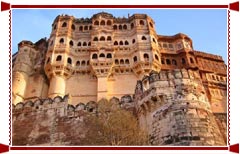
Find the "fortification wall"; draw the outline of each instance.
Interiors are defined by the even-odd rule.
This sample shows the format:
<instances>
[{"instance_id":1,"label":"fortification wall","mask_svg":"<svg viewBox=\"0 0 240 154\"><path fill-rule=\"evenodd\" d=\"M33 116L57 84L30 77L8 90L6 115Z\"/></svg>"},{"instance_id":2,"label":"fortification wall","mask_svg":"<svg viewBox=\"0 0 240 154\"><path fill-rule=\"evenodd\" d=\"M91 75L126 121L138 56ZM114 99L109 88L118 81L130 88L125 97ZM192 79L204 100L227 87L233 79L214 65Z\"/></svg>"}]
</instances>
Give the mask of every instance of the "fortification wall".
<instances>
[{"instance_id":1,"label":"fortification wall","mask_svg":"<svg viewBox=\"0 0 240 154\"><path fill-rule=\"evenodd\" d=\"M85 129L87 128L84 123L84 116L90 113L88 111L93 112L93 104L89 103L88 105L80 104L73 106L68 104L68 99L66 96L63 98L59 97L55 97L53 100L49 98L44 100L37 100L34 102L18 103L15 107L13 104L13 145L73 145L77 144L78 145L82 144L80 140L84 138Z\"/></svg>"},{"instance_id":2,"label":"fortification wall","mask_svg":"<svg viewBox=\"0 0 240 154\"><path fill-rule=\"evenodd\" d=\"M23 103L18 103L17 105L13 105L13 115L12 119L13 125L13 145L52 145L85 145L84 141L86 132L89 128L87 124L87 116L95 115L97 108L97 104L98 103L91 101L86 104L81 103L74 105L70 105L70 100L69 96L62 97L58 96L53 99L50 98L46 99L39 99L34 102L30 101ZM135 110L133 109L132 96L126 95L119 100L118 98L111 98L109 101L113 103L117 103L121 105L121 107L133 112Z\"/></svg>"},{"instance_id":3,"label":"fortification wall","mask_svg":"<svg viewBox=\"0 0 240 154\"><path fill-rule=\"evenodd\" d=\"M160 73L152 72L149 76L144 78L142 82L143 90L140 99L135 100L137 104L139 113L140 125L149 131L151 136L150 144L157 145L193 145L191 146L200 145L227 145L224 141L224 136L226 131L223 127L221 131L220 130L213 113L200 77L197 71L188 70L182 69L184 70L162 71Z\"/></svg>"}]
</instances>

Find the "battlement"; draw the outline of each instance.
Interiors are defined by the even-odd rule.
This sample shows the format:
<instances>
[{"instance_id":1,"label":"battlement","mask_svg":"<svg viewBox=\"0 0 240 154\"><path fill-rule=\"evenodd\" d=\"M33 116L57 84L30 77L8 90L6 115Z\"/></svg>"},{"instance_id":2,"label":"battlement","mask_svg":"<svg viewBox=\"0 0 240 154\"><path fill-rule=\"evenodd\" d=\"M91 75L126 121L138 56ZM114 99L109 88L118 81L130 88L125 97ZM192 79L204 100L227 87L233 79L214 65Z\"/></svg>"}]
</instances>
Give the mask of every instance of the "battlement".
<instances>
[{"instance_id":1,"label":"battlement","mask_svg":"<svg viewBox=\"0 0 240 154\"><path fill-rule=\"evenodd\" d=\"M64 97L58 96L52 99L51 98L43 99L38 99L34 101L31 101L21 102L15 105L14 104L12 105L13 113L14 114L28 112L36 112L54 109L64 108L66 112L62 113L63 115L61 116L68 116L68 114L73 115L73 113L81 111L88 112L96 112L98 104L98 102L93 101L89 101L89 102L85 104L80 102L75 105L72 105L71 102L71 98L68 96L70 95L65 95ZM112 103L119 104L122 108L132 110L132 109L134 106L132 97L129 95L123 95L120 100L118 98L114 97L109 100ZM101 101L100 99L99 103Z\"/></svg>"},{"instance_id":2,"label":"battlement","mask_svg":"<svg viewBox=\"0 0 240 154\"><path fill-rule=\"evenodd\" d=\"M201 79L200 76L199 72L197 70L175 69L174 70L164 71L157 72L155 71L150 72L149 76L144 76L142 80L142 83L146 85L148 85L152 84L157 81L167 81L177 79L190 79L199 80Z\"/></svg>"}]
</instances>

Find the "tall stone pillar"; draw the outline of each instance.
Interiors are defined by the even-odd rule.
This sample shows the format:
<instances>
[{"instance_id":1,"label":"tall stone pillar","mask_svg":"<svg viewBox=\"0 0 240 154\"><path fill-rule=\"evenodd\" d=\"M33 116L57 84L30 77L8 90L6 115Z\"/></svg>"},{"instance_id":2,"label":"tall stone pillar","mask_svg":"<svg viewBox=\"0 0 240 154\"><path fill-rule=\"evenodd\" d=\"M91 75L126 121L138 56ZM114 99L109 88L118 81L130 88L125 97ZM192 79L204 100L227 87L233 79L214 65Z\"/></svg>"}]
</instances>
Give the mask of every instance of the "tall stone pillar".
<instances>
[{"instance_id":1,"label":"tall stone pillar","mask_svg":"<svg viewBox=\"0 0 240 154\"><path fill-rule=\"evenodd\" d=\"M62 76L60 76L56 75L52 77L50 83L49 91L48 93L48 97L53 98L57 96L59 96L63 97L65 94L65 86L66 86L65 82L65 78Z\"/></svg>"},{"instance_id":2,"label":"tall stone pillar","mask_svg":"<svg viewBox=\"0 0 240 154\"><path fill-rule=\"evenodd\" d=\"M103 76L104 77L98 77L98 81L97 94L97 101L101 100L103 98L107 98L107 77Z\"/></svg>"}]
</instances>

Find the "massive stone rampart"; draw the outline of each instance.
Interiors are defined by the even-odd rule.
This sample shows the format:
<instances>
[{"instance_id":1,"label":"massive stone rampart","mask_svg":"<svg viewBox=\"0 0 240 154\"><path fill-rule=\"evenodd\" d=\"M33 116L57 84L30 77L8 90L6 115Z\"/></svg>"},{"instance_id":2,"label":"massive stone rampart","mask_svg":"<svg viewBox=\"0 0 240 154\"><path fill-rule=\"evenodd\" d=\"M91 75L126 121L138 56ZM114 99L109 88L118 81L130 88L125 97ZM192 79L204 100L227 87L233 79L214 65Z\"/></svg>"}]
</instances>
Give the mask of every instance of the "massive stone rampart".
<instances>
[{"instance_id":1,"label":"massive stone rampart","mask_svg":"<svg viewBox=\"0 0 240 154\"><path fill-rule=\"evenodd\" d=\"M137 105L140 124L143 128L147 129L151 136L150 142L154 145L190 145L194 146L199 145L204 145L208 146L215 145L226 145L224 138L226 131L222 127L221 131L211 110L210 104L200 77L198 71L181 69L183 70L163 71L159 72L153 72L148 76L144 77L142 81L139 81L135 92L135 102Z\"/></svg>"}]
</instances>

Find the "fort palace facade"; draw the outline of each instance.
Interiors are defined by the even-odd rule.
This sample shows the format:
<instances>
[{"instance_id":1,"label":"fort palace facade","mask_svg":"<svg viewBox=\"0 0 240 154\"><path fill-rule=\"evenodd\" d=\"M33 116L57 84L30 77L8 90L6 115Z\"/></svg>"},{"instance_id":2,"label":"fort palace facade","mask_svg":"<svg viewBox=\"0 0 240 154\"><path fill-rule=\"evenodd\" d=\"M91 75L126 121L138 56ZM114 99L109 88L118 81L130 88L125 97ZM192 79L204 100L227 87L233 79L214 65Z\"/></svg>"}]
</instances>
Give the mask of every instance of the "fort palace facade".
<instances>
[{"instance_id":1,"label":"fort palace facade","mask_svg":"<svg viewBox=\"0 0 240 154\"><path fill-rule=\"evenodd\" d=\"M104 98L109 100L113 98L118 100L123 103L128 103L136 109L139 122L141 127L148 130L151 137L151 143L155 145L190 145L185 142L176 142L183 139L191 140L191 145L225 145L227 131L226 126L227 120L226 116L227 108L227 67L221 56L211 54L200 51L194 49L192 39L188 36L181 33L171 36L158 35L155 29L158 23L155 23L147 14L135 14L126 18L119 18L105 12L95 14L90 18L76 18L72 16L64 15L60 15L56 17L52 24L52 30L48 39L44 38L35 43L28 41L23 41L18 44L18 52L13 55L12 100L15 108L14 111L19 108L24 108L26 102L32 102L34 107L34 102L39 100L54 99L60 97L69 96L68 104L75 106L79 104L86 105L90 102L96 102Z\"/></svg>"}]
</instances>

